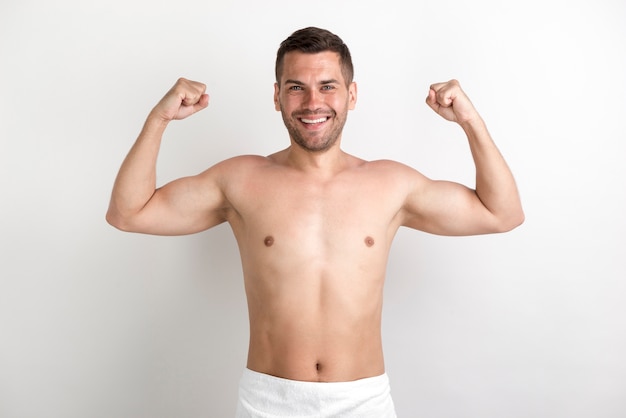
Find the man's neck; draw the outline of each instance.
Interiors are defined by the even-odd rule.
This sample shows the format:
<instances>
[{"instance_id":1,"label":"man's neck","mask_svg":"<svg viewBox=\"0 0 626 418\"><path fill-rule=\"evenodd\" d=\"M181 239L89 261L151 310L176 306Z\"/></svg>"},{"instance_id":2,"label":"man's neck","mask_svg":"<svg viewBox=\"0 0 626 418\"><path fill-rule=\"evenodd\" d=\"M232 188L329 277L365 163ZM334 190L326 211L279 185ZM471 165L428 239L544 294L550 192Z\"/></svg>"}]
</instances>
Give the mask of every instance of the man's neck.
<instances>
[{"instance_id":1,"label":"man's neck","mask_svg":"<svg viewBox=\"0 0 626 418\"><path fill-rule=\"evenodd\" d=\"M313 174L324 178L331 177L343 170L349 165L350 156L341 150L338 143L329 149L324 151L318 151L314 152L306 150L296 144L293 144L283 151L284 155L284 163L296 169L309 174Z\"/></svg>"}]
</instances>

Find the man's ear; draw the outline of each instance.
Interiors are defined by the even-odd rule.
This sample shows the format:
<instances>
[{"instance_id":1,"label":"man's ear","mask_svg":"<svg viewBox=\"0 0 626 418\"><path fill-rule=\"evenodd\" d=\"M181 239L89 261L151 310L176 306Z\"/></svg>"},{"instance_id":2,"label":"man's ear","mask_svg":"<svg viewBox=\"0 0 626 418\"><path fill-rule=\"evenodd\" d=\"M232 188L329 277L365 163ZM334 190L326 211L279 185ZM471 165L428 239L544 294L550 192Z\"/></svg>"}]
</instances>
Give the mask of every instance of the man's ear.
<instances>
[{"instance_id":1,"label":"man's ear","mask_svg":"<svg viewBox=\"0 0 626 418\"><path fill-rule=\"evenodd\" d=\"M349 100L349 107L348 105L349 110L353 110L355 108L357 100L357 86L356 82L351 82L348 88Z\"/></svg>"},{"instance_id":2,"label":"man's ear","mask_svg":"<svg viewBox=\"0 0 626 418\"><path fill-rule=\"evenodd\" d=\"M276 111L280 111L280 106L279 95L280 89L278 83L275 83L274 86L274 101L275 109Z\"/></svg>"}]
</instances>

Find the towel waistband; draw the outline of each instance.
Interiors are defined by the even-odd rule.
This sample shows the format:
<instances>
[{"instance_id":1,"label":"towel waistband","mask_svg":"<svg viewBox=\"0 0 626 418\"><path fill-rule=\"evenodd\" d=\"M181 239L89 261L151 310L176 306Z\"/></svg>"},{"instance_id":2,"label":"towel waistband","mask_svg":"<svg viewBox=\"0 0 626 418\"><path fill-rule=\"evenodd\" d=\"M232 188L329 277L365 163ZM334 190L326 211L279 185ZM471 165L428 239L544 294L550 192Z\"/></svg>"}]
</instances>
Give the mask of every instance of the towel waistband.
<instances>
[{"instance_id":1,"label":"towel waistband","mask_svg":"<svg viewBox=\"0 0 626 418\"><path fill-rule=\"evenodd\" d=\"M257 372L246 368L241 378L239 388L238 417L257 417L270 418L282 416L299 417L327 417L350 416L384 418L396 416L390 393L389 379L386 373L381 375L347 382L315 382L297 381L273 376Z\"/></svg>"}]
</instances>

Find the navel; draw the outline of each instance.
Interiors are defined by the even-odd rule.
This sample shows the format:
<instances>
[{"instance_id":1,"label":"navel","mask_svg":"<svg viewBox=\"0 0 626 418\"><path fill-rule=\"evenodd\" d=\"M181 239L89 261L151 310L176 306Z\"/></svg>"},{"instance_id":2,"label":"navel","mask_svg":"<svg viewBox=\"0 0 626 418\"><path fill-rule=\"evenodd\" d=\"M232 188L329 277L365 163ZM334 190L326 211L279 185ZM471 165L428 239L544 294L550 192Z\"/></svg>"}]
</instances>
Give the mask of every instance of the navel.
<instances>
[{"instance_id":1,"label":"navel","mask_svg":"<svg viewBox=\"0 0 626 418\"><path fill-rule=\"evenodd\" d=\"M372 247L375 243L374 239L370 236L367 236L364 241L365 243L368 247Z\"/></svg>"},{"instance_id":2,"label":"navel","mask_svg":"<svg viewBox=\"0 0 626 418\"><path fill-rule=\"evenodd\" d=\"M271 236L266 236L264 240L264 243L266 247L268 247L272 246L274 242L274 238Z\"/></svg>"}]
</instances>

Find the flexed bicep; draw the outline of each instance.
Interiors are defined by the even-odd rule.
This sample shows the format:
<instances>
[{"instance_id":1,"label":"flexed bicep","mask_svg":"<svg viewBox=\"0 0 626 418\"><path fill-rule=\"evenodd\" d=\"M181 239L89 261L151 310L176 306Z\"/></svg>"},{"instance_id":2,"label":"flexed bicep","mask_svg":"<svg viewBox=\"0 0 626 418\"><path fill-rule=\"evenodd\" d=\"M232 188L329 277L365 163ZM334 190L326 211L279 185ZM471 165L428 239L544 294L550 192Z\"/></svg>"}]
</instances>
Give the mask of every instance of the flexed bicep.
<instances>
[{"instance_id":1,"label":"flexed bicep","mask_svg":"<svg viewBox=\"0 0 626 418\"><path fill-rule=\"evenodd\" d=\"M447 181L436 181L425 179L420 181L420 185L408 194L403 209L403 225L412 228L437 235L456 236L475 235L495 232L496 220L492 213L482 204L475 191L458 183Z\"/></svg>"},{"instance_id":2,"label":"flexed bicep","mask_svg":"<svg viewBox=\"0 0 626 418\"><path fill-rule=\"evenodd\" d=\"M131 217L127 218L118 228L126 231L158 235L183 235L197 233L226 221L227 202L225 198L214 169L210 169L200 175L180 178L173 181L157 189L143 208Z\"/></svg>"}]
</instances>

